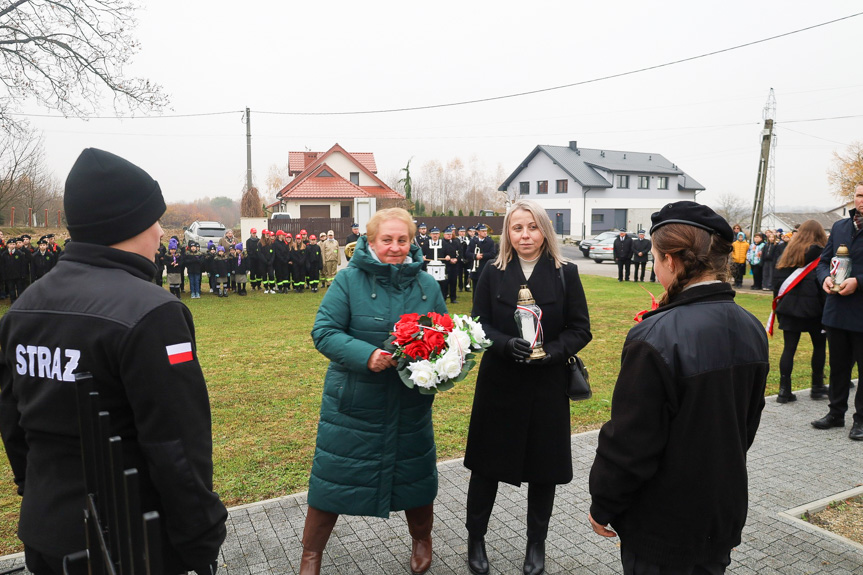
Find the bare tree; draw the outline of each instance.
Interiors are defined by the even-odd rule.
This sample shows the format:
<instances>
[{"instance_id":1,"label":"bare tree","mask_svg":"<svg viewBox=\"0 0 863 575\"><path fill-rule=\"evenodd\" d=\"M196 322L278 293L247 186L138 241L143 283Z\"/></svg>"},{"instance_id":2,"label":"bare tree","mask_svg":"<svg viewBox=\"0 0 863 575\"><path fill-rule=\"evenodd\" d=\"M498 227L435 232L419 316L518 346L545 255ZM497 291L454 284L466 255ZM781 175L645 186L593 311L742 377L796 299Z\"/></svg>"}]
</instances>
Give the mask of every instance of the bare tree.
<instances>
[{"instance_id":1,"label":"bare tree","mask_svg":"<svg viewBox=\"0 0 863 575\"><path fill-rule=\"evenodd\" d=\"M43 147L41 138L23 122L12 132L0 132L0 213L7 214L8 209L27 196L28 192L34 185L33 178L40 178L43 173Z\"/></svg>"},{"instance_id":2,"label":"bare tree","mask_svg":"<svg viewBox=\"0 0 863 575\"><path fill-rule=\"evenodd\" d=\"M267 197L275 197L278 192L291 180L289 165L285 164L280 165L276 164L272 164L269 168L265 183L267 187Z\"/></svg>"},{"instance_id":3,"label":"bare tree","mask_svg":"<svg viewBox=\"0 0 863 575\"><path fill-rule=\"evenodd\" d=\"M720 195L713 207L717 214L721 215L731 225L739 224L744 228L748 227L751 219L752 209L745 200L734 194L726 192Z\"/></svg>"},{"instance_id":4,"label":"bare tree","mask_svg":"<svg viewBox=\"0 0 863 575\"><path fill-rule=\"evenodd\" d=\"M0 97L0 122L8 129L18 123L9 116L19 102L32 98L48 108L57 109L65 115L86 116L96 111L100 93L106 89L113 94L115 110L146 111L162 109L168 101L159 86L145 79L126 76L124 69L140 46L131 32L136 24L134 17L136 6L131 0L13 0L0 7L0 80L7 90Z\"/></svg>"}]
</instances>

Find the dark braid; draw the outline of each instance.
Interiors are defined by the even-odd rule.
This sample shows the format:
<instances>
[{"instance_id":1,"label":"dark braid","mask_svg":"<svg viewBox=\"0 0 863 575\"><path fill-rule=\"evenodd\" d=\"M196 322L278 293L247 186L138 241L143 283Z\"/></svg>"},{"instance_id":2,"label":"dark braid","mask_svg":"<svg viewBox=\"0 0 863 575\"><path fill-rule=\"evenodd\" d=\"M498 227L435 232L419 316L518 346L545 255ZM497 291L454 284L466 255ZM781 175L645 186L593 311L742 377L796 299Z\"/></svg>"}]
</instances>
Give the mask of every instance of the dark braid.
<instances>
[{"instance_id":1,"label":"dark braid","mask_svg":"<svg viewBox=\"0 0 863 575\"><path fill-rule=\"evenodd\" d=\"M659 302L660 307L666 305L694 279L707 275L715 276L718 281L727 281L729 276L728 257L732 248L731 243L717 235L696 227L683 224L668 224L656 230L651 239L660 255L671 255L676 261L675 274Z\"/></svg>"}]
</instances>

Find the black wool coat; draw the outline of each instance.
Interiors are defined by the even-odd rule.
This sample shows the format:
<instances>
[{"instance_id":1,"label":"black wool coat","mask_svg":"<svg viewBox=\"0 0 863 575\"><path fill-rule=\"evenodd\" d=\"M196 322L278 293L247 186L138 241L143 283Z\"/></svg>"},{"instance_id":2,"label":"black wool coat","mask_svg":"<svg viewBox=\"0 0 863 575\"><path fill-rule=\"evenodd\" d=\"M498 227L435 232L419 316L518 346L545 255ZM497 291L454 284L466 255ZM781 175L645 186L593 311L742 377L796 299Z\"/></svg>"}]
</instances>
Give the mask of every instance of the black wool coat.
<instances>
[{"instance_id":1,"label":"black wool coat","mask_svg":"<svg viewBox=\"0 0 863 575\"><path fill-rule=\"evenodd\" d=\"M652 245L651 241L645 238L646 239L639 239L633 240L632 248L633 260L636 263L644 263L648 261L648 255L651 251ZM639 256L640 252L644 255Z\"/></svg>"},{"instance_id":2,"label":"black wool coat","mask_svg":"<svg viewBox=\"0 0 863 575\"><path fill-rule=\"evenodd\" d=\"M565 393L567 374L566 359L587 345L591 338L588 308L576 265L565 265L566 297L560 276L551 259L543 255L537 263L530 280L526 282L517 257L502 271L492 265L487 265L477 285L472 315L479 318L487 336L494 344L483 354L479 370L466 447L464 466L486 477L515 485L525 482L564 484L572 480L569 400ZM517 363L505 355L506 341L519 335L514 316L519 288L526 283L543 313L544 350L551 356L545 364Z\"/></svg>"}]
</instances>

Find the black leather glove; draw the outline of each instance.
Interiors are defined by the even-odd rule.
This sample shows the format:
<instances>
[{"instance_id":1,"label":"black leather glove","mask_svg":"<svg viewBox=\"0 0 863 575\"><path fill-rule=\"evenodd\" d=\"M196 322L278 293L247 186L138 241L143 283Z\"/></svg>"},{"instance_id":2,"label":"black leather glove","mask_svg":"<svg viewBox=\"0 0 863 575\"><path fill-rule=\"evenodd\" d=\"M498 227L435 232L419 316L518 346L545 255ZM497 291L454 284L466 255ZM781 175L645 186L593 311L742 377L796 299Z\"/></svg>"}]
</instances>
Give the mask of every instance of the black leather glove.
<instances>
[{"instance_id":1,"label":"black leather glove","mask_svg":"<svg viewBox=\"0 0 863 575\"><path fill-rule=\"evenodd\" d=\"M507 341L505 349L506 355L517 362L521 362L527 359L530 355L532 351L531 344L522 338L514 337Z\"/></svg>"}]
</instances>

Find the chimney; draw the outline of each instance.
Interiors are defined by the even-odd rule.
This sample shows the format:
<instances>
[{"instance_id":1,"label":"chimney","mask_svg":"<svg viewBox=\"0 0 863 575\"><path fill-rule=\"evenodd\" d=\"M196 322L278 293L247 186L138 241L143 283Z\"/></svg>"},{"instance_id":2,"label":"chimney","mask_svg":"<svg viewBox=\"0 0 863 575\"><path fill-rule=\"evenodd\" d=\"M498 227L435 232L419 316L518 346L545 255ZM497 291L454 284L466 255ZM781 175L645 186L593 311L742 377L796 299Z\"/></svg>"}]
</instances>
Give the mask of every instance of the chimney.
<instances>
[{"instance_id":1,"label":"chimney","mask_svg":"<svg viewBox=\"0 0 863 575\"><path fill-rule=\"evenodd\" d=\"M318 156L318 152L305 152L304 157L304 168L315 162Z\"/></svg>"},{"instance_id":2,"label":"chimney","mask_svg":"<svg viewBox=\"0 0 863 575\"><path fill-rule=\"evenodd\" d=\"M577 141L570 141L569 144L569 148L574 151L576 151L578 150L577 145Z\"/></svg>"}]
</instances>

